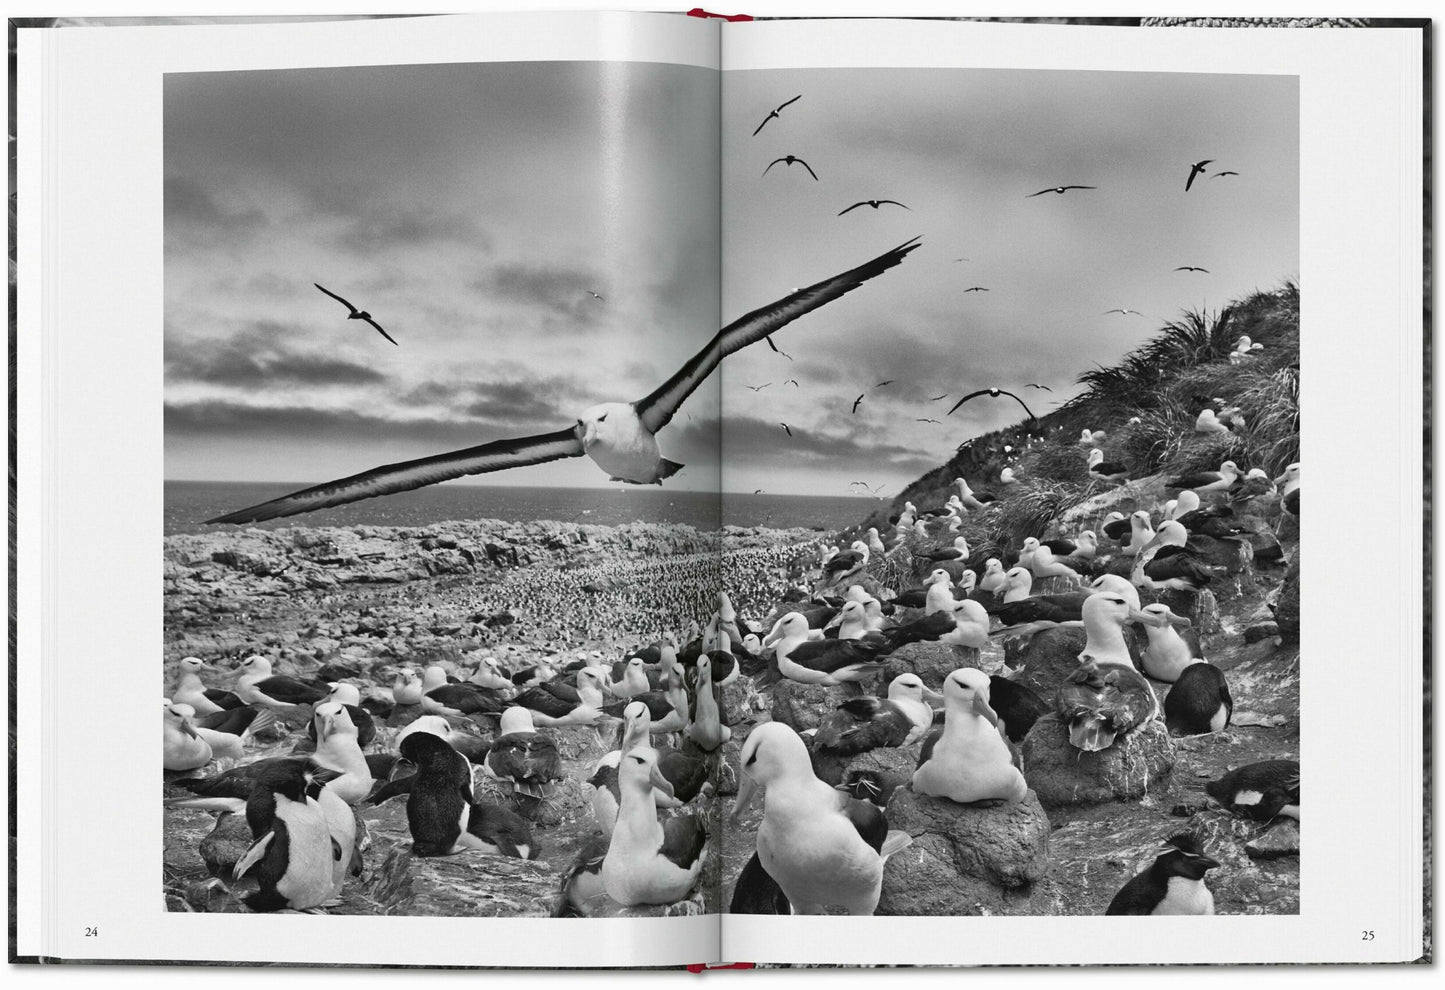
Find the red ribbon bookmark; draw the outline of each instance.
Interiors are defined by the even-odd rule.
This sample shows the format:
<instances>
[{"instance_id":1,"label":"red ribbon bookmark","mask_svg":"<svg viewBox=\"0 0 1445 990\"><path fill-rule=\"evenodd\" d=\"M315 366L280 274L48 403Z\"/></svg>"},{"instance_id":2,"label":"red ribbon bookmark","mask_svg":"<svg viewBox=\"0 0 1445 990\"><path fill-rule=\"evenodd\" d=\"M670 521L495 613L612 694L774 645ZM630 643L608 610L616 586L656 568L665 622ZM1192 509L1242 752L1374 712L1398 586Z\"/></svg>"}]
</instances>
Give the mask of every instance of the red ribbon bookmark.
<instances>
[{"instance_id":1,"label":"red ribbon bookmark","mask_svg":"<svg viewBox=\"0 0 1445 990\"><path fill-rule=\"evenodd\" d=\"M722 19L731 22L741 22L753 20L752 16L743 14L729 15L710 12L706 11L701 8L694 8L686 12L687 16L703 18L713 18ZM732 968L740 968L736 963Z\"/></svg>"},{"instance_id":2,"label":"red ribbon bookmark","mask_svg":"<svg viewBox=\"0 0 1445 990\"><path fill-rule=\"evenodd\" d=\"M755 968L756 963L733 963L716 965L694 964L688 965L686 968L690 973L697 974L707 970L724 970L728 969L747 970Z\"/></svg>"}]
</instances>

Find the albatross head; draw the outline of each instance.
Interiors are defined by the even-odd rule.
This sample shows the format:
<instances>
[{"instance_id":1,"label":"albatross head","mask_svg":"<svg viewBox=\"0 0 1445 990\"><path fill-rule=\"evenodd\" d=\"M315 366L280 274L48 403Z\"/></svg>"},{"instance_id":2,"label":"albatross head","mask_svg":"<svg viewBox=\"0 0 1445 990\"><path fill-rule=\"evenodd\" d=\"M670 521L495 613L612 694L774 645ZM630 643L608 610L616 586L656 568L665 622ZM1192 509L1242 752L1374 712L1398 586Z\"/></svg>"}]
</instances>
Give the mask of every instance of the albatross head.
<instances>
[{"instance_id":1,"label":"albatross head","mask_svg":"<svg viewBox=\"0 0 1445 990\"><path fill-rule=\"evenodd\" d=\"M585 450L591 451L593 447L600 443L611 447L625 446L642 426L631 403L619 402L609 402L595 405L585 410L577 421L579 434Z\"/></svg>"}]
</instances>

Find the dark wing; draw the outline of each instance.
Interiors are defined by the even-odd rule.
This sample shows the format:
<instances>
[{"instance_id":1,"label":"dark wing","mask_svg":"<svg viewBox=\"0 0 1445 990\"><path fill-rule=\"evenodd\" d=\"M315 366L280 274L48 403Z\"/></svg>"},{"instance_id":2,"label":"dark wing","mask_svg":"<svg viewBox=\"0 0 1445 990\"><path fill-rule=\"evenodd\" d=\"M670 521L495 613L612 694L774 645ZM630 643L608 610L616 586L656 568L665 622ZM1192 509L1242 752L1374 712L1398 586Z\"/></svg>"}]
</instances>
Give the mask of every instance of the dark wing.
<instances>
[{"instance_id":1,"label":"dark wing","mask_svg":"<svg viewBox=\"0 0 1445 990\"><path fill-rule=\"evenodd\" d=\"M317 283L313 283L320 291L345 305L352 315L360 311L347 300Z\"/></svg>"},{"instance_id":2,"label":"dark wing","mask_svg":"<svg viewBox=\"0 0 1445 990\"><path fill-rule=\"evenodd\" d=\"M900 263L920 243L916 238L860 266L798 291L776 302L751 312L719 331L715 338L660 387L633 405L646 430L655 433L669 422L682 403L718 365L724 357L764 338L801 316L834 300ZM579 441L576 453L582 453Z\"/></svg>"},{"instance_id":3,"label":"dark wing","mask_svg":"<svg viewBox=\"0 0 1445 990\"><path fill-rule=\"evenodd\" d=\"M780 162L785 162L786 158L779 158L774 160L765 168L764 175L775 165Z\"/></svg>"},{"instance_id":4,"label":"dark wing","mask_svg":"<svg viewBox=\"0 0 1445 990\"><path fill-rule=\"evenodd\" d=\"M777 107L777 112L778 112L800 99L801 99L802 94L800 94L789 100Z\"/></svg>"},{"instance_id":5,"label":"dark wing","mask_svg":"<svg viewBox=\"0 0 1445 990\"><path fill-rule=\"evenodd\" d=\"M1052 187L1051 188L1042 190L1033 194L1027 194L1025 198L1032 198L1042 194L1054 191Z\"/></svg>"},{"instance_id":6,"label":"dark wing","mask_svg":"<svg viewBox=\"0 0 1445 990\"><path fill-rule=\"evenodd\" d=\"M368 317L364 320L371 325L386 339L395 345L399 346L395 340L373 319Z\"/></svg>"},{"instance_id":7,"label":"dark wing","mask_svg":"<svg viewBox=\"0 0 1445 990\"><path fill-rule=\"evenodd\" d=\"M309 512L374 497L412 490L467 475L480 474L581 455L585 452L574 427L549 434L497 441L452 452L384 466L291 494L207 521L211 523L250 523Z\"/></svg>"},{"instance_id":8,"label":"dark wing","mask_svg":"<svg viewBox=\"0 0 1445 990\"><path fill-rule=\"evenodd\" d=\"M911 209L900 202L888 199L887 199L877 201L880 205L885 203L899 206L907 210Z\"/></svg>"},{"instance_id":9,"label":"dark wing","mask_svg":"<svg viewBox=\"0 0 1445 990\"><path fill-rule=\"evenodd\" d=\"M1098 188L1090 185L1068 185L1061 188L1068 189L1095 189Z\"/></svg>"},{"instance_id":10,"label":"dark wing","mask_svg":"<svg viewBox=\"0 0 1445 990\"><path fill-rule=\"evenodd\" d=\"M841 216L861 206L868 205L864 202L858 202L846 208L837 215Z\"/></svg>"},{"instance_id":11,"label":"dark wing","mask_svg":"<svg viewBox=\"0 0 1445 990\"><path fill-rule=\"evenodd\" d=\"M880 852L888 833L888 824L882 809L870 802L855 799L850 801L844 810L846 815L860 836L876 852Z\"/></svg>"},{"instance_id":12,"label":"dark wing","mask_svg":"<svg viewBox=\"0 0 1445 990\"><path fill-rule=\"evenodd\" d=\"M708 836L704 819L699 814L676 815L663 823L664 838L659 851L662 856L684 869L690 869L704 852Z\"/></svg>"},{"instance_id":13,"label":"dark wing","mask_svg":"<svg viewBox=\"0 0 1445 990\"><path fill-rule=\"evenodd\" d=\"M862 394L855 400L852 405L852 412L855 413L859 405L865 396Z\"/></svg>"},{"instance_id":14,"label":"dark wing","mask_svg":"<svg viewBox=\"0 0 1445 990\"><path fill-rule=\"evenodd\" d=\"M950 415L965 403L973 398L983 395L989 394L989 389L982 389L968 394L961 398L949 411Z\"/></svg>"},{"instance_id":15,"label":"dark wing","mask_svg":"<svg viewBox=\"0 0 1445 990\"><path fill-rule=\"evenodd\" d=\"M767 122L773 118L774 114L771 112L760 124L753 133L752 136L756 136L765 126Z\"/></svg>"},{"instance_id":16,"label":"dark wing","mask_svg":"<svg viewBox=\"0 0 1445 990\"><path fill-rule=\"evenodd\" d=\"M794 161L800 164L803 164L805 168L814 179L818 182L818 178L807 162L795 157Z\"/></svg>"},{"instance_id":17,"label":"dark wing","mask_svg":"<svg viewBox=\"0 0 1445 990\"><path fill-rule=\"evenodd\" d=\"M260 693L275 700L294 705L316 704L326 698L330 691L320 689L304 681L284 675L275 675L257 682L254 686Z\"/></svg>"},{"instance_id":18,"label":"dark wing","mask_svg":"<svg viewBox=\"0 0 1445 990\"><path fill-rule=\"evenodd\" d=\"M931 757L931 755L937 743L941 739L943 732L943 727L940 726L930 733L923 745L920 754L915 770L923 766Z\"/></svg>"}]
</instances>

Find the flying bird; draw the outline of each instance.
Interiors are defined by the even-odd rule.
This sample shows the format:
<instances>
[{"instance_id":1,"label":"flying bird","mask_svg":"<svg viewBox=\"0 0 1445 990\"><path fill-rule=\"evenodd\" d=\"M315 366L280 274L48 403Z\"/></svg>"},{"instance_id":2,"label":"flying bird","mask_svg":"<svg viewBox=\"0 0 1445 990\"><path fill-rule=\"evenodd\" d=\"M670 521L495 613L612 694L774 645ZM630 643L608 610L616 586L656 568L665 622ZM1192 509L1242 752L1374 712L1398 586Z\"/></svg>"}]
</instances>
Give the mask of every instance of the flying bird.
<instances>
[{"instance_id":1,"label":"flying bird","mask_svg":"<svg viewBox=\"0 0 1445 990\"><path fill-rule=\"evenodd\" d=\"M973 398L985 395L992 397L997 397L1005 395L1015 399L1024 409L1030 419L1037 419L1029 408L1018 396L1010 392L996 388L986 388L968 394L961 398L949 411L949 416L965 403Z\"/></svg>"},{"instance_id":2,"label":"flying bird","mask_svg":"<svg viewBox=\"0 0 1445 990\"><path fill-rule=\"evenodd\" d=\"M594 291L590 290L586 290L590 296L599 301L606 301L605 298L598 293Z\"/></svg>"},{"instance_id":3,"label":"flying bird","mask_svg":"<svg viewBox=\"0 0 1445 990\"><path fill-rule=\"evenodd\" d=\"M773 351L783 356L791 361L793 358L788 354L780 350L772 340L770 335L764 338L766 342Z\"/></svg>"},{"instance_id":4,"label":"flying bird","mask_svg":"<svg viewBox=\"0 0 1445 990\"><path fill-rule=\"evenodd\" d=\"M914 421L928 423L941 424L941 421L935 419L929 418L919 418Z\"/></svg>"},{"instance_id":5,"label":"flying bird","mask_svg":"<svg viewBox=\"0 0 1445 990\"><path fill-rule=\"evenodd\" d=\"M370 324L387 340L398 346L397 342L376 322L368 312L359 309L347 300L317 283L313 283L320 291L345 305L349 311L348 319L360 319Z\"/></svg>"},{"instance_id":6,"label":"flying bird","mask_svg":"<svg viewBox=\"0 0 1445 990\"><path fill-rule=\"evenodd\" d=\"M873 497L880 498L880 494L887 485L880 485L875 488L861 481L855 481L850 483L850 488L855 487L861 487Z\"/></svg>"},{"instance_id":7,"label":"flying bird","mask_svg":"<svg viewBox=\"0 0 1445 990\"><path fill-rule=\"evenodd\" d=\"M753 492L754 495L764 493L764 490L760 489L755 489Z\"/></svg>"},{"instance_id":8,"label":"flying bird","mask_svg":"<svg viewBox=\"0 0 1445 990\"><path fill-rule=\"evenodd\" d=\"M772 161L765 169L763 176L775 165L780 162L785 163L785 166L790 166L795 163L802 164L816 182L818 178L815 173L805 161L792 155L788 155Z\"/></svg>"},{"instance_id":9,"label":"flying bird","mask_svg":"<svg viewBox=\"0 0 1445 990\"><path fill-rule=\"evenodd\" d=\"M1204 268L1192 266L1180 266L1173 270L1176 271L1185 271L1209 273L1209 270Z\"/></svg>"},{"instance_id":10,"label":"flying bird","mask_svg":"<svg viewBox=\"0 0 1445 990\"><path fill-rule=\"evenodd\" d=\"M792 437L793 435L789 426L785 423L780 423L781 428L782 427L789 437Z\"/></svg>"},{"instance_id":11,"label":"flying bird","mask_svg":"<svg viewBox=\"0 0 1445 990\"><path fill-rule=\"evenodd\" d=\"M1238 176L1240 173L1230 170L1225 170L1214 173L1211 178L1223 177L1224 176Z\"/></svg>"},{"instance_id":12,"label":"flying bird","mask_svg":"<svg viewBox=\"0 0 1445 990\"><path fill-rule=\"evenodd\" d=\"M953 259L955 263L964 262L969 262L970 259L963 257Z\"/></svg>"},{"instance_id":13,"label":"flying bird","mask_svg":"<svg viewBox=\"0 0 1445 990\"><path fill-rule=\"evenodd\" d=\"M1038 389L1051 392L1052 391L1051 387L1044 385L1032 383L1027 383L1025 387Z\"/></svg>"},{"instance_id":14,"label":"flying bird","mask_svg":"<svg viewBox=\"0 0 1445 990\"><path fill-rule=\"evenodd\" d=\"M1048 193L1064 194L1067 190L1082 189L1096 189L1097 187L1086 185L1065 185L1041 190L1035 193L1026 195L1026 198L1031 198Z\"/></svg>"},{"instance_id":15,"label":"flying bird","mask_svg":"<svg viewBox=\"0 0 1445 990\"><path fill-rule=\"evenodd\" d=\"M769 113L758 127L753 133L753 137L757 135L769 121L775 118L779 118L781 110L800 99L802 94L800 94L785 102L769 112Z\"/></svg>"},{"instance_id":16,"label":"flying bird","mask_svg":"<svg viewBox=\"0 0 1445 990\"><path fill-rule=\"evenodd\" d=\"M1140 312L1124 308L1116 308L1108 311L1102 315L1109 315L1115 313L1119 313L1123 315L1145 315Z\"/></svg>"},{"instance_id":17,"label":"flying bird","mask_svg":"<svg viewBox=\"0 0 1445 990\"><path fill-rule=\"evenodd\" d=\"M978 292L980 291L985 292L990 291L987 287L974 286L964 290L963 289L964 293L974 292Z\"/></svg>"},{"instance_id":18,"label":"flying bird","mask_svg":"<svg viewBox=\"0 0 1445 990\"><path fill-rule=\"evenodd\" d=\"M896 380L885 380L876 384L874 387L877 388L883 387L891 384Z\"/></svg>"},{"instance_id":19,"label":"flying bird","mask_svg":"<svg viewBox=\"0 0 1445 990\"><path fill-rule=\"evenodd\" d=\"M1186 184L1186 192L1190 189L1194 180L1198 174L1205 172L1205 166L1212 163L1213 160L1202 160L1192 164L1190 168L1190 172Z\"/></svg>"},{"instance_id":20,"label":"flying bird","mask_svg":"<svg viewBox=\"0 0 1445 990\"><path fill-rule=\"evenodd\" d=\"M837 215L841 216L853 210L863 206L869 206L876 210L883 204L898 205L906 210L910 209L905 205L900 202L888 199L880 200L868 200L858 202L846 208Z\"/></svg>"},{"instance_id":21,"label":"flying bird","mask_svg":"<svg viewBox=\"0 0 1445 990\"><path fill-rule=\"evenodd\" d=\"M210 520L227 523L248 523L304 513L369 498L411 490L455 478L587 455L611 478L633 484L659 484L683 466L660 456L655 433L667 425L689 395L718 367L722 359L900 264L920 243L917 237L878 257L749 313L722 329L674 375L651 393L636 402L607 402L585 409L575 424L548 434L495 441L446 453L388 465L300 491Z\"/></svg>"},{"instance_id":22,"label":"flying bird","mask_svg":"<svg viewBox=\"0 0 1445 990\"><path fill-rule=\"evenodd\" d=\"M771 382L758 386L745 385L745 387L755 392L758 392L772 384Z\"/></svg>"},{"instance_id":23,"label":"flying bird","mask_svg":"<svg viewBox=\"0 0 1445 990\"><path fill-rule=\"evenodd\" d=\"M788 379L782 384L792 384L796 387L800 387L800 386L796 379Z\"/></svg>"},{"instance_id":24,"label":"flying bird","mask_svg":"<svg viewBox=\"0 0 1445 990\"><path fill-rule=\"evenodd\" d=\"M866 393L865 394L861 394L854 401L852 405L852 413L856 414L856 411L859 405L863 400Z\"/></svg>"},{"instance_id":25,"label":"flying bird","mask_svg":"<svg viewBox=\"0 0 1445 990\"><path fill-rule=\"evenodd\" d=\"M938 401L947 398L948 394L949 393L945 393L938 396L931 397L930 401Z\"/></svg>"}]
</instances>

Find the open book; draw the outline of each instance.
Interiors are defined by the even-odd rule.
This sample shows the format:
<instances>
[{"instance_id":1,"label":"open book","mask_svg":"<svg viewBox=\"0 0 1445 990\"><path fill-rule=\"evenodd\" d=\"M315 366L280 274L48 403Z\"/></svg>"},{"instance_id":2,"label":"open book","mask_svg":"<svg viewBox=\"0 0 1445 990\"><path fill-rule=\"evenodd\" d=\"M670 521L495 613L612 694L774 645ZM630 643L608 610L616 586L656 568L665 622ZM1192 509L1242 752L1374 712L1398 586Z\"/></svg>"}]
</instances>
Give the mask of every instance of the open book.
<instances>
[{"instance_id":1,"label":"open book","mask_svg":"<svg viewBox=\"0 0 1445 990\"><path fill-rule=\"evenodd\" d=\"M12 959L520 967L670 966L723 960L868 965L1414 961L1425 954L1424 602L1415 563L1423 517L1422 23L1312 30L808 20L746 23L622 13L413 17L305 22L16 26L15 583ZM1299 513L1303 460L1318 479L1309 516Z\"/></svg>"}]
</instances>

